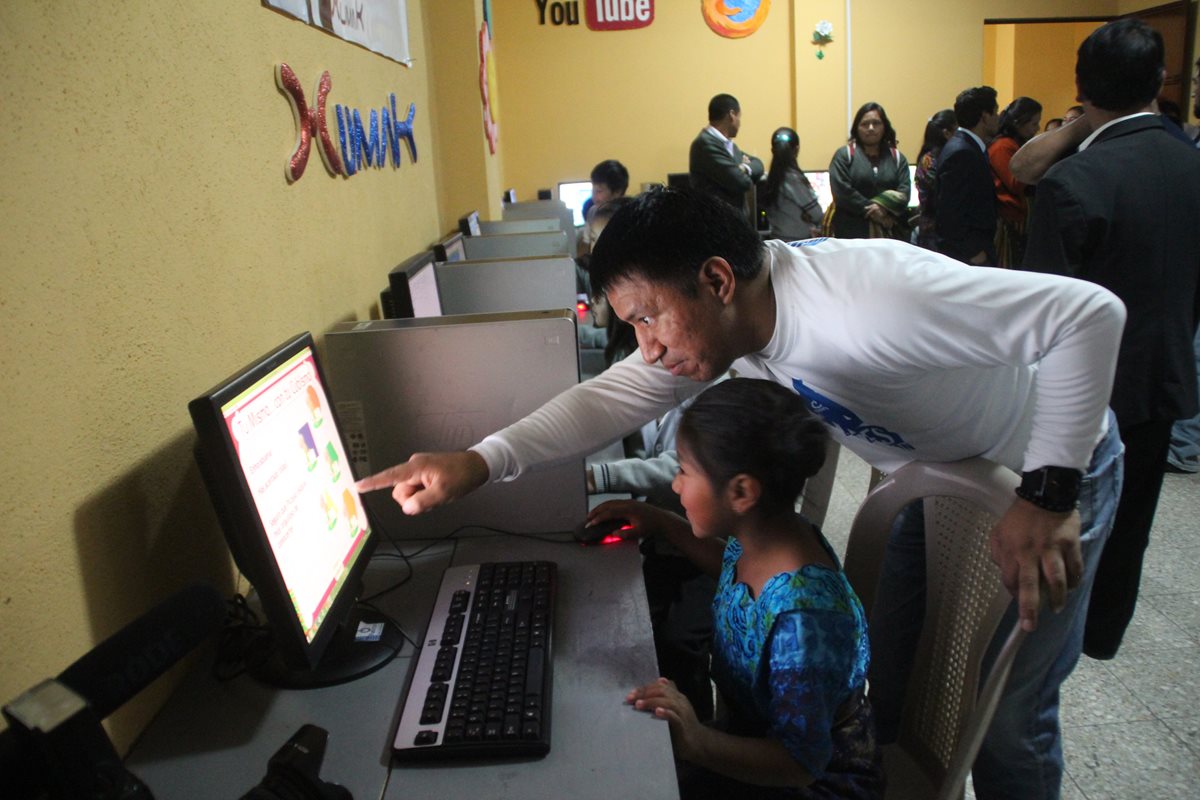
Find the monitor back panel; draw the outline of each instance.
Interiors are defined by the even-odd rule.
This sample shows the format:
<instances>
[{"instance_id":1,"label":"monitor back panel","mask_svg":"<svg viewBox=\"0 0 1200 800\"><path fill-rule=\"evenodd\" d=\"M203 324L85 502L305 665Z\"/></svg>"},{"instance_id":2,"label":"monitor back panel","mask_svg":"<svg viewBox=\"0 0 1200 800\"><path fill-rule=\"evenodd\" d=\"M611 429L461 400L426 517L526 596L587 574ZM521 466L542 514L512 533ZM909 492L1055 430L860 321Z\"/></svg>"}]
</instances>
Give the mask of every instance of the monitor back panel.
<instances>
[{"instance_id":1,"label":"monitor back panel","mask_svg":"<svg viewBox=\"0 0 1200 800\"><path fill-rule=\"evenodd\" d=\"M442 314L450 315L552 309L573 309L576 299L575 261L564 256L550 257L449 262L435 265Z\"/></svg>"},{"instance_id":2,"label":"monitor back panel","mask_svg":"<svg viewBox=\"0 0 1200 800\"><path fill-rule=\"evenodd\" d=\"M514 233L465 237L463 242L467 260L473 260L492 258L519 258L537 256L569 255L567 235L560 230L546 232Z\"/></svg>"},{"instance_id":3,"label":"monitor back panel","mask_svg":"<svg viewBox=\"0 0 1200 800\"><path fill-rule=\"evenodd\" d=\"M508 220L498 220L480 221L481 234L485 236L504 234L548 232L554 232L562 229L560 220L554 216L545 218L539 218Z\"/></svg>"},{"instance_id":4,"label":"monitor back panel","mask_svg":"<svg viewBox=\"0 0 1200 800\"><path fill-rule=\"evenodd\" d=\"M570 254L574 255L576 251L576 230L573 211L560 201L556 200L537 200L503 205L502 216L503 221L551 217L559 219L561 229L568 234L568 241L570 249Z\"/></svg>"},{"instance_id":5,"label":"monitor back panel","mask_svg":"<svg viewBox=\"0 0 1200 800\"><path fill-rule=\"evenodd\" d=\"M579 381L575 323L571 311L540 312L341 323L325 336L323 358L332 395L356 477L360 478L407 460L414 452L462 450L522 417ZM510 482L488 484L462 499L422 515L405 516L386 490L364 494L365 507L386 535L398 540L443 536L465 525L483 525L521 532L569 531L586 516L587 501L582 458L522 476ZM462 531L459 535L487 533L479 529Z\"/></svg>"}]
</instances>

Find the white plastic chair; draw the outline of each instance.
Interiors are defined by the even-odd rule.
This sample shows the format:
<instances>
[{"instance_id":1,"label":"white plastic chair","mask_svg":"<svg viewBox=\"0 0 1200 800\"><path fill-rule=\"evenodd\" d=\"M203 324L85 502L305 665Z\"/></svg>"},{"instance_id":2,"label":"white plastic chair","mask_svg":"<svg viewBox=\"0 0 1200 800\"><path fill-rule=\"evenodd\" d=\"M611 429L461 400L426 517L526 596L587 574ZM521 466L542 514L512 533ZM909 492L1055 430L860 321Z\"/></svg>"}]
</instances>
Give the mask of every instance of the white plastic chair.
<instances>
[{"instance_id":1,"label":"white plastic chair","mask_svg":"<svg viewBox=\"0 0 1200 800\"><path fill-rule=\"evenodd\" d=\"M843 569L870 616L892 521L905 506L920 498L925 502L927 589L925 620L907 693L897 744L884 747L884 764L888 780L887 799L901 798L950 800L963 797L965 781L992 717L1025 632L1015 625L979 691L981 663L1011 600L989 555L988 536L995 522L1011 504L1018 478L1011 470L979 458L950 463L912 463L886 477L868 495L853 522Z\"/></svg>"}]
</instances>

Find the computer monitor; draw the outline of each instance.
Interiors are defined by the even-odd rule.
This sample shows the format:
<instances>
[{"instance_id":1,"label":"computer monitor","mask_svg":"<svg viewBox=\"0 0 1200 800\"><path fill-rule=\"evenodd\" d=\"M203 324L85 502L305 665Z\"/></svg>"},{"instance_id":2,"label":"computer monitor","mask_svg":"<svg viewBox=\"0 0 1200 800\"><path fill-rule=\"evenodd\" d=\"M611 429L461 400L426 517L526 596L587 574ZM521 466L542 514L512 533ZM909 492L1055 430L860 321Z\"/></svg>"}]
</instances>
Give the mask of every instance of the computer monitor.
<instances>
[{"instance_id":1,"label":"computer monitor","mask_svg":"<svg viewBox=\"0 0 1200 800\"><path fill-rule=\"evenodd\" d=\"M480 235L479 218L479 212L475 210L459 219L459 230L462 235L467 236L476 236Z\"/></svg>"},{"instance_id":2,"label":"computer monitor","mask_svg":"<svg viewBox=\"0 0 1200 800\"><path fill-rule=\"evenodd\" d=\"M592 184L589 180L585 181L559 182L557 186L558 190L558 199L572 210L574 225L578 227L585 223L583 212L583 207L586 201L590 200L592 195Z\"/></svg>"},{"instance_id":3,"label":"computer monitor","mask_svg":"<svg viewBox=\"0 0 1200 800\"><path fill-rule=\"evenodd\" d=\"M829 179L829 174L827 170L806 170L804 174L808 179L814 190L817 196L823 211L827 211L833 201L833 197Z\"/></svg>"},{"instance_id":4,"label":"computer monitor","mask_svg":"<svg viewBox=\"0 0 1200 800\"><path fill-rule=\"evenodd\" d=\"M408 318L426 316L439 316L441 312L436 283L432 266L436 258L436 251L430 250L416 254L392 269L388 274L392 313L384 318Z\"/></svg>"},{"instance_id":5,"label":"computer monitor","mask_svg":"<svg viewBox=\"0 0 1200 800\"><path fill-rule=\"evenodd\" d=\"M196 457L237 566L254 587L269 625L271 646L266 657L247 665L252 673L271 684L294 687L324 686L347 681L380 669L398 653L402 636L394 624L356 605L363 574L377 539L355 487L351 464L335 418L310 333L291 338L188 404L197 436Z\"/></svg>"},{"instance_id":6,"label":"computer monitor","mask_svg":"<svg viewBox=\"0 0 1200 800\"><path fill-rule=\"evenodd\" d=\"M444 263L465 260L466 256L463 241L463 233L456 232L434 244L433 250L436 261Z\"/></svg>"},{"instance_id":7,"label":"computer monitor","mask_svg":"<svg viewBox=\"0 0 1200 800\"><path fill-rule=\"evenodd\" d=\"M691 187L690 173L684 172L682 173L669 173L667 176L667 186L671 188L679 188L686 189Z\"/></svg>"}]
</instances>

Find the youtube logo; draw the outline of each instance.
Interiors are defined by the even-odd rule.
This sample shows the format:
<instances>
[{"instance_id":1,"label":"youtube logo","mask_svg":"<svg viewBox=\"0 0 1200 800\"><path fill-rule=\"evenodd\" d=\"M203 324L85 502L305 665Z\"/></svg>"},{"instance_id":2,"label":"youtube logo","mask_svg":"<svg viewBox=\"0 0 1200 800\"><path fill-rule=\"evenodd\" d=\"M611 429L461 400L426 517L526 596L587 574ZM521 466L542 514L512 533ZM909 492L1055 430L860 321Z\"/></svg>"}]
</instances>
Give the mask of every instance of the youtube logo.
<instances>
[{"instance_id":1,"label":"youtube logo","mask_svg":"<svg viewBox=\"0 0 1200 800\"><path fill-rule=\"evenodd\" d=\"M587 26L592 30L625 30L641 28L650 25L654 17L654 0L584 0Z\"/></svg>"}]
</instances>

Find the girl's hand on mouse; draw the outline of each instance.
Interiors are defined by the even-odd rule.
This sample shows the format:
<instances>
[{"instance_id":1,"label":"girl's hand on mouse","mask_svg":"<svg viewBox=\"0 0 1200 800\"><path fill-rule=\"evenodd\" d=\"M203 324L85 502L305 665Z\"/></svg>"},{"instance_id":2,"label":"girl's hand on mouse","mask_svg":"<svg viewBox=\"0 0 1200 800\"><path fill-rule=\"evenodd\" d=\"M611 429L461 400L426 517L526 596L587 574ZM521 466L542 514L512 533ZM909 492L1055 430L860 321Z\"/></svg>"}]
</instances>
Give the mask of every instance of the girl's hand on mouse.
<instances>
[{"instance_id":1,"label":"girl's hand on mouse","mask_svg":"<svg viewBox=\"0 0 1200 800\"><path fill-rule=\"evenodd\" d=\"M681 526L687 529L687 521L677 515L642 502L630 500L616 500L605 502L591 511L588 516L588 525L611 519L625 519L630 527L620 531L619 535L625 538L640 538L655 534L666 534L668 528Z\"/></svg>"},{"instance_id":2,"label":"girl's hand on mouse","mask_svg":"<svg viewBox=\"0 0 1200 800\"><path fill-rule=\"evenodd\" d=\"M631 691L626 698L626 702L641 710L654 714L657 718L666 720L670 726L674 746L677 756L685 760L694 761L699 759L702 739L706 729L699 721L691 703L669 679L660 677L657 681Z\"/></svg>"}]
</instances>

